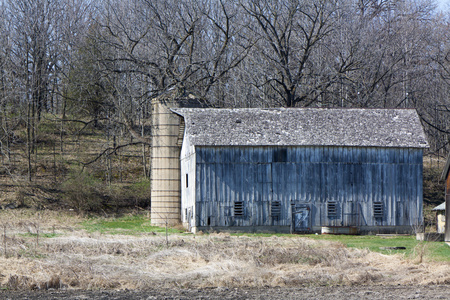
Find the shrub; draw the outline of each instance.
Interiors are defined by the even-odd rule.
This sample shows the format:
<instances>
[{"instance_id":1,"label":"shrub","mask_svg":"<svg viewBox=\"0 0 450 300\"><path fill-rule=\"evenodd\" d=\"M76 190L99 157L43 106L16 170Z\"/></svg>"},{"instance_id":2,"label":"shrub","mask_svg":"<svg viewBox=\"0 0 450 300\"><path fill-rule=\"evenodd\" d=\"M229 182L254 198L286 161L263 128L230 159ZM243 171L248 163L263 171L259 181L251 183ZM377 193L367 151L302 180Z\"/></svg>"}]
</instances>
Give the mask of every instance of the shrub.
<instances>
[{"instance_id":1,"label":"shrub","mask_svg":"<svg viewBox=\"0 0 450 300\"><path fill-rule=\"evenodd\" d=\"M128 186L122 185L113 185L109 188L108 193L109 200L108 204L116 208L125 207L140 207L144 208L150 206L150 185L149 180L145 178Z\"/></svg>"},{"instance_id":2,"label":"shrub","mask_svg":"<svg viewBox=\"0 0 450 300\"><path fill-rule=\"evenodd\" d=\"M141 207L146 207L150 205L150 181L148 178L144 178L139 181L135 182L131 187L131 191L133 195L135 201L135 205Z\"/></svg>"},{"instance_id":3,"label":"shrub","mask_svg":"<svg viewBox=\"0 0 450 300\"><path fill-rule=\"evenodd\" d=\"M83 172L79 174L72 174L68 180L62 184L61 188L63 193L62 197L65 204L73 208L79 212L88 211L96 212L103 208L105 200L103 193L103 183L86 172Z\"/></svg>"}]
</instances>

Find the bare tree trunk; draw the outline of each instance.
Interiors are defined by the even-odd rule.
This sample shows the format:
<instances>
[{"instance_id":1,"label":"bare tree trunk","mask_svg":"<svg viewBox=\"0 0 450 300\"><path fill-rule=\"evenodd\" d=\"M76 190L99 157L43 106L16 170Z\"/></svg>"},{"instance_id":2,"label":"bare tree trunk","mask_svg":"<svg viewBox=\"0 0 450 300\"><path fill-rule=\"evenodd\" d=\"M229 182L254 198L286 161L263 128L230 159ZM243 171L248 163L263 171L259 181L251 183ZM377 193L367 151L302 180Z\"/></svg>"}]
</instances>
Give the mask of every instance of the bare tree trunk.
<instances>
[{"instance_id":1,"label":"bare tree trunk","mask_svg":"<svg viewBox=\"0 0 450 300\"><path fill-rule=\"evenodd\" d=\"M27 161L27 167L28 181L31 182L32 180L32 149L33 137L32 130L33 132L32 125L32 118L33 120L32 113L32 102L30 101L27 106L27 141L26 145Z\"/></svg>"}]
</instances>

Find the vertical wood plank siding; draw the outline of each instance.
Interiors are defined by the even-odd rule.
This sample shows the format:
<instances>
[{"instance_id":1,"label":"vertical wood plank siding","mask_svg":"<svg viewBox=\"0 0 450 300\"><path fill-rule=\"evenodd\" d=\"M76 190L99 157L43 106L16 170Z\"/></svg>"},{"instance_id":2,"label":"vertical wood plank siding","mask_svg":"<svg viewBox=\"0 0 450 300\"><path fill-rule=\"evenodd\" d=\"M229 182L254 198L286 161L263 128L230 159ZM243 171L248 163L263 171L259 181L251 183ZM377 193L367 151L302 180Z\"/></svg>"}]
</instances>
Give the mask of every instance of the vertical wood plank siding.
<instances>
[{"instance_id":1,"label":"vertical wood plank siding","mask_svg":"<svg viewBox=\"0 0 450 300\"><path fill-rule=\"evenodd\" d=\"M273 225L290 226L293 209L305 205L311 209L311 226L414 226L422 220L422 149L335 147L196 147L195 152L196 163L195 176L196 191L195 196L196 226L268 226ZM274 200L281 203L281 212L278 218L271 215L271 204ZM244 213L241 217L234 214L234 204L243 201ZM333 217L328 215L327 206L329 202L336 202L337 214ZM382 202L383 212L382 217L375 217L373 204Z\"/></svg>"}]
</instances>

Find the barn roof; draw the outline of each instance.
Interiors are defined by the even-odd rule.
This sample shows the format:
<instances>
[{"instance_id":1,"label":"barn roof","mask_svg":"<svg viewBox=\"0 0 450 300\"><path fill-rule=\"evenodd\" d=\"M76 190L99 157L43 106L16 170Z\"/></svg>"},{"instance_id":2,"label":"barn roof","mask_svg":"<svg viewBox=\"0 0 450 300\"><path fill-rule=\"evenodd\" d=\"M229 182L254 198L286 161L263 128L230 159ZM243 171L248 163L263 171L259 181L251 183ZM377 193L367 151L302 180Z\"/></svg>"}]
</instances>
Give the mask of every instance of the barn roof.
<instances>
[{"instance_id":1,"label":"barn roof","mask_svg":"<svg viewBox=\"0 0 450 300\"><path fill-rule=\"evenodd\" d=\"M274 146L278 145L293 146L358 146L427 148L428 144L420 121L416 111L411 109L338 109L304 108L280 108L266 109L258 108L236 109L192 108L177 108L171 110L184 117L186 126L186 133L192 145L215 146L235 146L239 145L266 146Z\"/></svg>"},{"instance_id":2,"label":"barn roof","mask_svg":"<svg viewBox=\"0 0 450 300\"><path fill-rule=\"evenodd\" d=\"M434 211L441 211L445 210L446 203L445 202L441 203L441 204L437 206L432 209Z\"/></svg>"}]
</instances>

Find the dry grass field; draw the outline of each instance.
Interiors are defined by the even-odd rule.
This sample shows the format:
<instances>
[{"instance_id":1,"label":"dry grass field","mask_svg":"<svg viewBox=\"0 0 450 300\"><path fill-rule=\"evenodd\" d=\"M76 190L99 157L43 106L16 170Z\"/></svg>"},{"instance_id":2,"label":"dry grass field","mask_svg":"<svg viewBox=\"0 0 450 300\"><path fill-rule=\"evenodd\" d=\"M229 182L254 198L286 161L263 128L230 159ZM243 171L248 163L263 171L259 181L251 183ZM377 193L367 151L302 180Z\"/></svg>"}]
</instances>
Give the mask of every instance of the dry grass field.
<instances>
[{"instance_id":1,"label":"dry grass field","mask_svg":"<svg viewBox=\"0 0 450 300\"><path fill-rule=\"evenodd\" d=\"M223 233L203 234L170 233L167 238L164 231L158 232L144 222L139 225L141 230L121 228L117 225L114 230L108 231L93 227L92 220L66 212L19 210L2 210L0 214L1 243L0 248L0 287L4 290L46 290L50 289L105 290L131 290L179 288L186 289L231 288L290 288L295 287L376 285L386 286L409 285L423 286L430 285L450 285L450 262L430 259L424 252L427 248L413 249L414 255L377 253L364 249L348 248L342 242L318 240L303 236L256 236L248 235L240 236Z\"/></svg>"}]
</instances>

